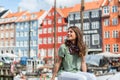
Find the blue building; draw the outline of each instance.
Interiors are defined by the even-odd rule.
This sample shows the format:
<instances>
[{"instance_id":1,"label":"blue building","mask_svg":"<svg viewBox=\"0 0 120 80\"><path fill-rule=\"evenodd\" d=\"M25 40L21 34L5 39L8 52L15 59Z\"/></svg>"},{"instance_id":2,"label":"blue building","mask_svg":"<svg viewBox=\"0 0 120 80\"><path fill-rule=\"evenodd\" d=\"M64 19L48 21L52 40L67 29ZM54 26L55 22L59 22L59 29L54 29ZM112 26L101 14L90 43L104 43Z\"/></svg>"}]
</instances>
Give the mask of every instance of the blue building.
<instances>
[{"instance_id":1,"label":"blue building","mask_svg":"<svg viewBox=\"0 0 120 80\"><path fill-rule=\"evenodd\" d=\"M27 12L27 13L22 16L21 17L16 23L16 51L17 55L19 55L21 57L27 57L32 58L30 57L34 58L32 57L36 58L38 53L38 29L42 21L42 16L44 13L44 12L42 9L41 11L32 13Z\"/></svg>"}]
</instances>

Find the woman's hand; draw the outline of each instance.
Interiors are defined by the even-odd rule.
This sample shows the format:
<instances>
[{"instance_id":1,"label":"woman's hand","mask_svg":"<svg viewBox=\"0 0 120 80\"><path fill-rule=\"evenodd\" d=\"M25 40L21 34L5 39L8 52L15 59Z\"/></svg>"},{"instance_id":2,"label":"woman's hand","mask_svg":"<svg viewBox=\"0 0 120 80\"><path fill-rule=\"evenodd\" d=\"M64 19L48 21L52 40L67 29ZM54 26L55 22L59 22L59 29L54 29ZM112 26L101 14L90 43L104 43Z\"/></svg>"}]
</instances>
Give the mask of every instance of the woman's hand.
<instances>
[{"instance_id":1,"label":"woman's hand","mask_svg":"<svg viewBox=\"0 0 120 80\"><path fill-rule=\"evenodd\" d=\"M51 80L55 80L55 77L52 77Z\"/></svg>"},{"instance_id":2,"label":"woman's hand","mask_svg":"<svg viewBox=\"0 0 120 80\"><path fill-rule=\"evenodd\" d=\"M51 80L55 80L55 78L57 74L61 64L62 60L63 59L59 56L58 56L55 61L55 64L53 70L54 68L53 73Z\"/></svg>"}]
</instances>

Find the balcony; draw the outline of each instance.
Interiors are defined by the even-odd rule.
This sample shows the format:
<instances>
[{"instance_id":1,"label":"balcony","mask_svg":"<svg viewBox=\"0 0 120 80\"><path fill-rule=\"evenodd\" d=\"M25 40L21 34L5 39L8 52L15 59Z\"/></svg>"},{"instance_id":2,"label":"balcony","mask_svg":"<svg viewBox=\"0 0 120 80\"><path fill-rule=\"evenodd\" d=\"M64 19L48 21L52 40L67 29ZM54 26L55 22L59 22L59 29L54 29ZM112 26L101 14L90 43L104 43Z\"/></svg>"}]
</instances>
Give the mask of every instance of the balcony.
<instances>
[{"instance_id":1,"label":"balcony","mask_svg":"<svg viewBox=\"0 0 120 80\"><path fill-rule=\"evenodd\" d=\"M103 13L102 16L102 18L109 18L110 17L110 13L106 14Z\"/></svg>"}]
</instances>

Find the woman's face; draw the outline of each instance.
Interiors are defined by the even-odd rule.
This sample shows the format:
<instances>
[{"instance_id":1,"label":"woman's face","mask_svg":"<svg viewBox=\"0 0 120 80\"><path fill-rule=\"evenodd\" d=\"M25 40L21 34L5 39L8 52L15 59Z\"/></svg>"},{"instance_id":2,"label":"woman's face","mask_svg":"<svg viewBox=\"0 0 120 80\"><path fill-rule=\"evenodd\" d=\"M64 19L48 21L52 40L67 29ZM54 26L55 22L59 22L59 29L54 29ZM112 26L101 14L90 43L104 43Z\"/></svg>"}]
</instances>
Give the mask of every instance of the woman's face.
<instances>
[{"instance_id":1,"label":"woman's face","mask_svg":"<svg viewBox=\"0 0 120 80\"><path fill-rule=\"evenodd\" d=\"M69 27L67 34L67 39L73 41L76 39L76 35L74 31L70 28Z\"/></svg>"}]
</instances>

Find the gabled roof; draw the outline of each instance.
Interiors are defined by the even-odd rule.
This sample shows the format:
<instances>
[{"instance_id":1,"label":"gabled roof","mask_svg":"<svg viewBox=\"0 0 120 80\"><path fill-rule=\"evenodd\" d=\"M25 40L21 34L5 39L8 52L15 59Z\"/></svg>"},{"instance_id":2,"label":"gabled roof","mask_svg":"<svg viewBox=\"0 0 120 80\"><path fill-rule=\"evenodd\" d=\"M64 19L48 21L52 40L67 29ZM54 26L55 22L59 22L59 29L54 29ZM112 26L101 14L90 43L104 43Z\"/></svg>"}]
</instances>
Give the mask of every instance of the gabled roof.
<instances>
[{"instance_id":1,"label":"gabled roof","mask_svg":"<svg viewBox=\"0 0 120 80\"><path fill-rule=\"evenodd\" d=\"M30 14L32 15L36 15L37 17L33 19L30 20L36 20L45 13L45 10L41 10L38 12L34 12Z\"/></svg>"},{"instance_id":2,"label":"gabled roof","mask_svg":"<svg viewBox=\"0 0 120 80\"><path fill-rule=\"evenodd\" d=\"M0 24L5 23L16 22L23 14L27 13L27 11L23 11L21 12L11 13L7 14L4 18L1 18L2 23L1 21Z\"/></svg>"},{"instance_id":3,"label":"gabled roof","mask_svg":"<svg viewBox=\"0 0 120 80\"><path fill-rule=\"evenodd\" d=\"M32 20L36 20L40 18L44 13L46 11L43 10L38 11L40 12L27 13L21 16L22 17L18 20L16 21L19 22L28 21ZM32 16L33 15L36 17L32 18ZM23 16L27 18L22 18Z\"/></svg>"},{"instance_id":4,"label":"gabled roof","mask_svg":"<svg viewBox=\"0 0 120 80\"><path fill-rule=\"evenodd\" d=\"M8 11L10 10L5 10L1 12L0 13L0 18Z\"/></svg>"},{"instance_id":5,"label":"gabled roof","mask_svg":"<svg viewBox=\"0 0 120 80\"><path fill-rule=\"evenodd\" d=\"M66 8L57 8L57 10L61 15L63 17L67 17L69 13L72 9L74 7L68 7Z\"/></svg>"},{"instance_id":6,"label":"gabled roof","mask_svg":"<svg viewBox=\"0 0 120 80\"><path fill-rule=\"evenodd\" d=\"M64 8L56 8L56 12L60 14L61 17L67 17L69 13L72 9L74 7L66 7ZM46 15L46 17L48 13L49 15L50 11L54 11L54 7L52 7L47 11Z\"/></svg>"},{"instance_id":7,"label":"gabled roof","mask_svg":"<svg viewBox=\"0 0 120 80\"><path fill-rule=\"evenodd\" d=\"M85 9L84 7L85 12L87 10L99 9L101 5L104 0L97 0L99 1L86 2L85 3L84 5ZM81 4L76 4L71 11L72 12L77 12L81 10Z\"/></svg>"},{"instance_id":8,"label":"gabled roof","mask_svg":"<svg viewBox=\"0 0 120 80\"><path fill-rule=\"evenodd\" d=\"M22 11L20 12L12 13L8 14L5 18L18 17L19 17L28 11Z\"/></svg>"}]
</instances>

